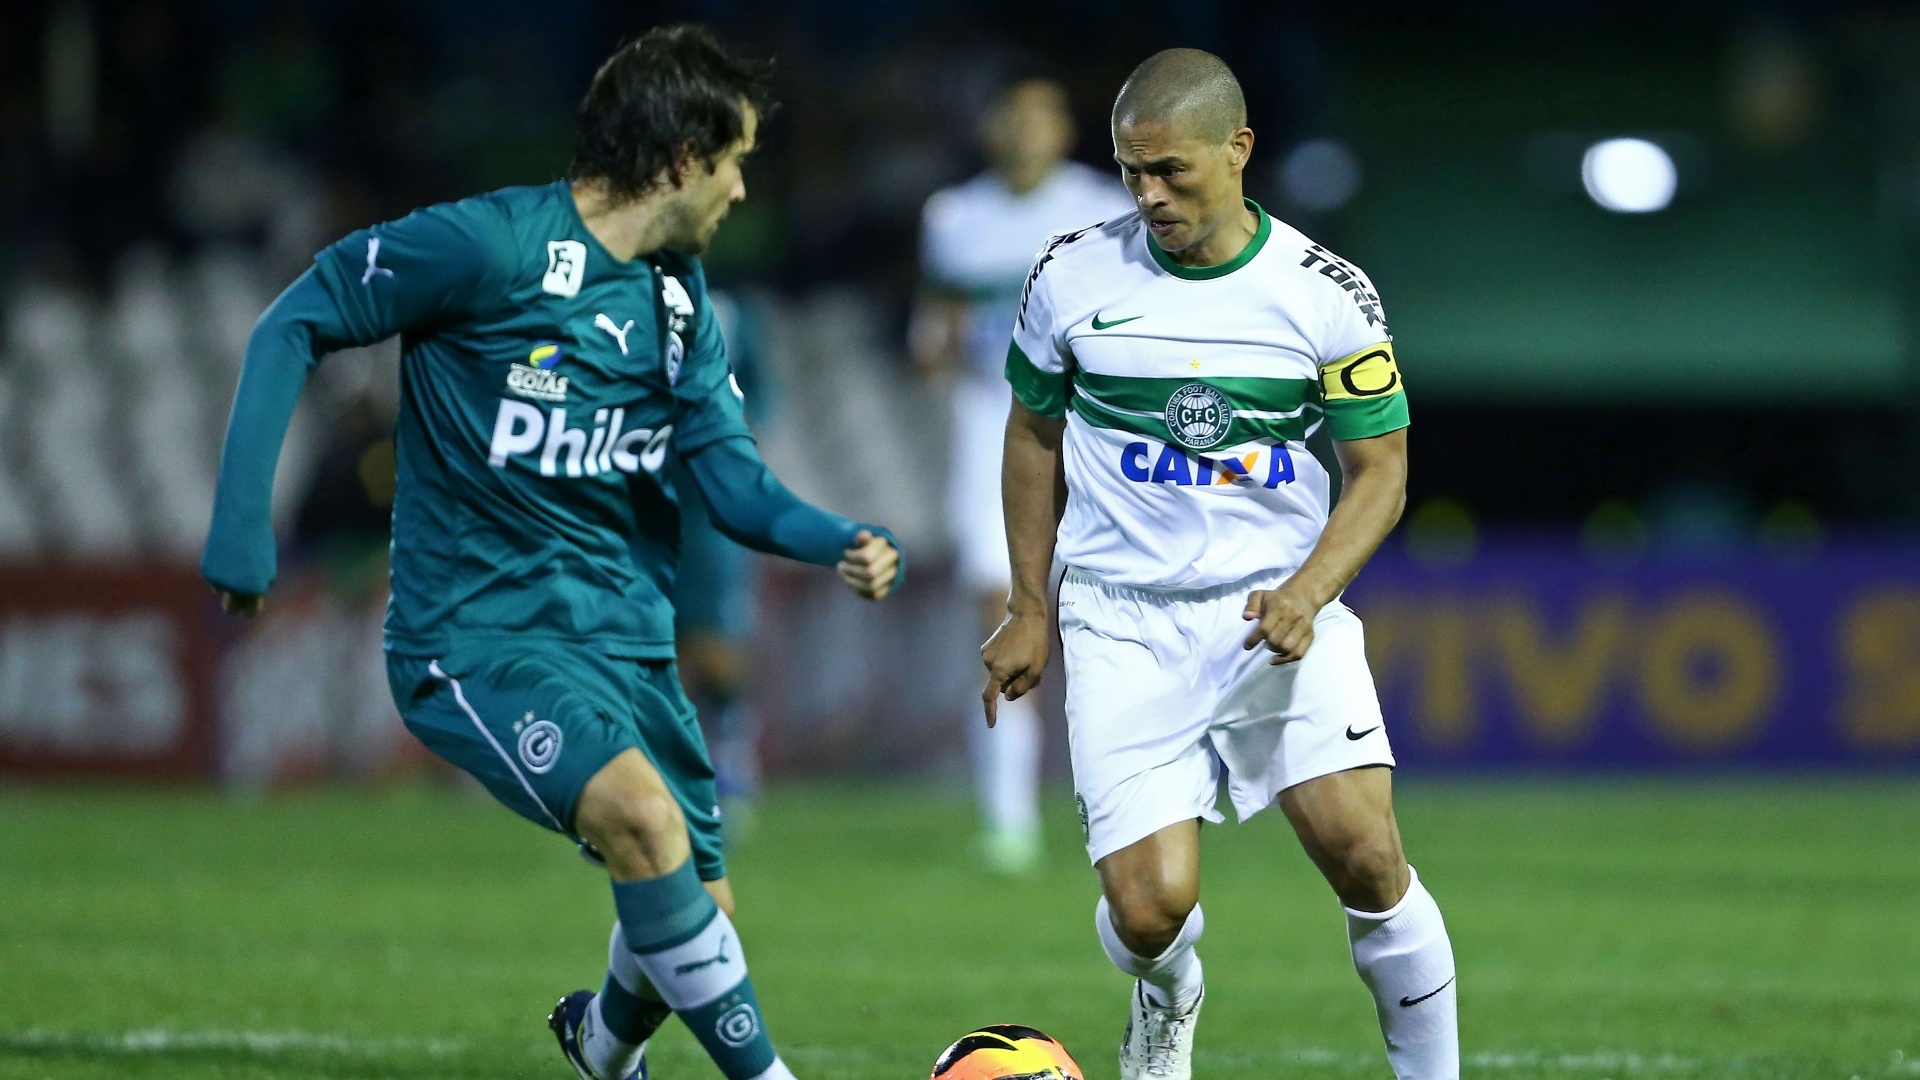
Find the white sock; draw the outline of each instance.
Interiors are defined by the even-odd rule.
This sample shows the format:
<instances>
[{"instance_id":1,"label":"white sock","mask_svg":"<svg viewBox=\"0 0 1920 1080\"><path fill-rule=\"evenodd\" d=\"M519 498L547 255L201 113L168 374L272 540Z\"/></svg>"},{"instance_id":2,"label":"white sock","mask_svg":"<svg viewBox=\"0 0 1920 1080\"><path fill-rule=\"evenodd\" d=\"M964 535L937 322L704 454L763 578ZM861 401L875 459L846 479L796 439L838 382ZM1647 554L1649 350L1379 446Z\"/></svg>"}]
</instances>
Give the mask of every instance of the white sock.
<instances>
[{"instance_id":1,"label":"white sock","mask_svg":"<svg viewBox=\"0 0 1920 1080\"><path fill-rule=\"evenodd\" d=\"M1113 923L1110 905L1103 895L1096 904L1096 928L1105 952L1118 969L1142 981L1150 1002L1161 1008L1185 1008L1198 998L1203 988L1203 967L1194 947L1204 931L1204 914L1198 904L1192 909L1175 940L1157 957L1146 958L1132 952L1121 939Z\"/></svg>"},{"instance_id":2,"label":"white sock","mask_svg":"<svg viewBox=\"0 0 1920 1080\"><path fill-rule=\"evenodd\" d=\"M999 702L996 726L990 730L977 720L969 724L979 799L987 830L998 834L1037 835L1040 827L1038 800L1043 727L1031 693L1019 699Z\"/></svg>"},{"instance_id":3,"label":"white sock","mask_svg":"<svg viewBox=\"0 0 1920 1080\"><path fill-rule=\"evenodd\" d=\"M1345 908L1352 954L1357 971L1373 995L1390 1063L1399 1080L1458 1080L1460 1075L1454 958L1440 909L1410 867L1410 886L1401 901L1387 912L1371 913Z\"/></svg>"},{"instance_id":4,"label":"white sock","mask_svg":"<svg viewBox=\"0 0 1920 1080\"><path fill-rule=\"evenodd\" d=\"M579 1044L583 1055L596 1074L608 1080L623 1080L637 1069L645 1044L627 1043L608 1031L601 1013L601 1000L597 995L589 1006L578 1033Z\"/></svg>"},{"instance_id":5,"label":"white sock","mask_svg":"<svg viewBox=\"0 0 1920 1080\"><path fill-rule=\"evenodd\" d=\"M583 1055L597 1074L610 1080L622 1080L637 1068L646 1043L629 1043L608 1030L602 1011L603 993L594 998L579 1031L579 1041ZM640 969L637 961L627 946L621 926L615 922L609 944L608 975L619 983L620 987L636 997L657 1002L660 996Z\"/></svg>"},{"instance_id":6,"label":"white sock","mask_svg":"<svg viewBox=\"0 0 1920 1080\"><path fill-rule=\"evenodd\" d=\"M782 1060L776 1059L768 1069L756 1076L753 1080L796 1080L794 1075Z\"/></svg>"}]
</instances>

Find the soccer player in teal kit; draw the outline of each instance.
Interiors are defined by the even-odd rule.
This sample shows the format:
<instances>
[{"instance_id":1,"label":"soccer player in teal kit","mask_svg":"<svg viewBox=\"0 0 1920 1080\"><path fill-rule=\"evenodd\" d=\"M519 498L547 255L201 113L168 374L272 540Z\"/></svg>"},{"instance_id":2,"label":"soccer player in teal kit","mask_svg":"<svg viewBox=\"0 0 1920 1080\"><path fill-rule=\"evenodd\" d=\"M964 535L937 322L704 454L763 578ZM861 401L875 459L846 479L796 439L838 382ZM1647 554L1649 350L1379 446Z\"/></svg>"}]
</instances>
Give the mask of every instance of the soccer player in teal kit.
<instances>
[{"instance_id":1,"label":"soccer player in teal kit","mask_svg":"<svg viewBox=\"0 0 1920 1080\"><path fill-rule=\"evenodd\" d=\"M699 27L659 28L618 51L598 72L582 104L576 158L569 180L435 206L339 240L261 316L250 343L229 426L203 573L233 612L256 613L276 571L269 494L281 442L306 374L325 351L403 336L391 601L385 631L391 689L409 730L524 817L573 839L609 870L617 915L603 989L565 996L548 1019L570 1064L586 1080L646 1077L645 1042L671 1012L680 1016L729 1080L792 1080L770 1043L732 924L710 758L675 672L672 595L679 531L678 499L698 496L726 535L762 551L836 568L859 595L879 600L899 584L901 557L888 532L817 509L792 496L766 469L744 422L698 259L730 205L745 196L740 169L766 108L763 65L731 55ZM671 447L699 493L678 493L660 470Z\"/></svg>"}]
</instances>

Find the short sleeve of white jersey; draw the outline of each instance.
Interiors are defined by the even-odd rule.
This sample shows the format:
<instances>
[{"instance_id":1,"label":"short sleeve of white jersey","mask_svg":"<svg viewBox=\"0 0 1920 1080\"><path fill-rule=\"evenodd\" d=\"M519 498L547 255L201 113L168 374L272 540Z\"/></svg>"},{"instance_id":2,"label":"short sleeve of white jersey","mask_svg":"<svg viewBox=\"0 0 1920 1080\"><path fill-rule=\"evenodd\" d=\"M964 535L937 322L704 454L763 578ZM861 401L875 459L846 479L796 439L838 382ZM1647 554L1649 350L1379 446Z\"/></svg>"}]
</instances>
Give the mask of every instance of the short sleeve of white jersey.
<instances>
[{"instance_id":1,"label":"short sleeve of white jersey","mask_svg":"<svg viewBox=\"0 0 1920 1080\"><path fill-rule=\"evenodd\" d=\"M1064 417L1073 361L1058 324L1048 276L1044 272L1059 244L1073 240L1075 233L1051 238L1037 256L1024 284L1004 371L1015 397L1034 413L1055 418Z\"/></svg>"},{"instance_id":2,"label":"short sleeve of white jersey","mask_svg":"<svg viewBox=\"0 0 1920 1080\"><path fill-rule=\"evenodd\" d=\"M1409 417L1404 386L1394 353L1392 338L1378 291L1362 270L1315 243L1307 250L1301 267L1326 278L1333 287L1325 291L1324 321L1316 348L1328 434L1336 440L1355 440L1375 437L1408 426Z\"/></svg>"}]
</instances>

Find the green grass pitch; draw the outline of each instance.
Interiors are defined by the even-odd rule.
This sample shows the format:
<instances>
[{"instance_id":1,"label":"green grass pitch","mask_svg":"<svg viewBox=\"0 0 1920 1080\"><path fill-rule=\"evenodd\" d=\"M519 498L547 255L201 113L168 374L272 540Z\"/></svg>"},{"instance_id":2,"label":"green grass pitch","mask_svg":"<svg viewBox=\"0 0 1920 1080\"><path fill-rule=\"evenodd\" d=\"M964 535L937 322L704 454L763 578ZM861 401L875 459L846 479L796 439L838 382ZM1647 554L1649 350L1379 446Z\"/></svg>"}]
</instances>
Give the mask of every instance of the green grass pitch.
<instances>
[{"instance_id":1,"label":"green grass pitch","mask_svg":"<svg viewBox=\"0 0 1920 1080\"><path fill-rule=\"evenodd\" d=\"M0 1070L5 1080L359 1080L568 1078L541 1020L559 993L598 982L611 915L605 883L564 844L482 800L430 790L339 792L238 802L202 793L13 788L0 794ZM1399 807L1412 858L1447 912L1457 953L1468 1077L1872 1078L1920 1076L1920 782L1892 780L1437 781L1403 786ZM967 856L971 822L963 803L903 787L778 790L734 866L743 935L774 1037L802 1080L918 1080L945 1044L979 1023L1022 1021L1060 1037L1095 1080L1111 1080L1128 987L1103 959L1089 923L1095 894L1063 792L1049 796L1051 864L1032 882L1005 883L974 871ZM1202 1080L1388 1076L1367 997L1350 969L1339 912L1275 814L1205 833L1208 997L1195 1068ZM716 1077L686 1033L673 1024L654 1045L656 1078Z\"/></svg>"}]
</instances>

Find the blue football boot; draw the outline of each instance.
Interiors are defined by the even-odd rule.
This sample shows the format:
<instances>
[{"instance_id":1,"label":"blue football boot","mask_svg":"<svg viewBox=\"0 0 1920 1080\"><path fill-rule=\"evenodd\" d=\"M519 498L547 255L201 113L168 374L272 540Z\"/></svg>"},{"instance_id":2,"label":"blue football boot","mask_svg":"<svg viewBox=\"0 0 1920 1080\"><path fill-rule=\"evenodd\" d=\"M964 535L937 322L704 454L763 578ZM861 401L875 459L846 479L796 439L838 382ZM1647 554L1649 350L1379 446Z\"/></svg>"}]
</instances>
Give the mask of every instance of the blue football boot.
<instances>
[{"instance_id":1,"label":"blue football boot","mask_svg":"<svg viewBox=\"0 0 1920 1080\"><path fill-rule=\"evenodd\" d=\"M581 1080L649 1080L649 1072L643 1049L638 1069L624 1077L616 1078L603 1078L597 1075L587 1063L579 1041L580 1028L586 1017L588 1009L595 995L593 991L583 989L571 993L560 999L548 1018L548 1025L558 1041L563 1054Z\"/></svg>"}]
</instances>

